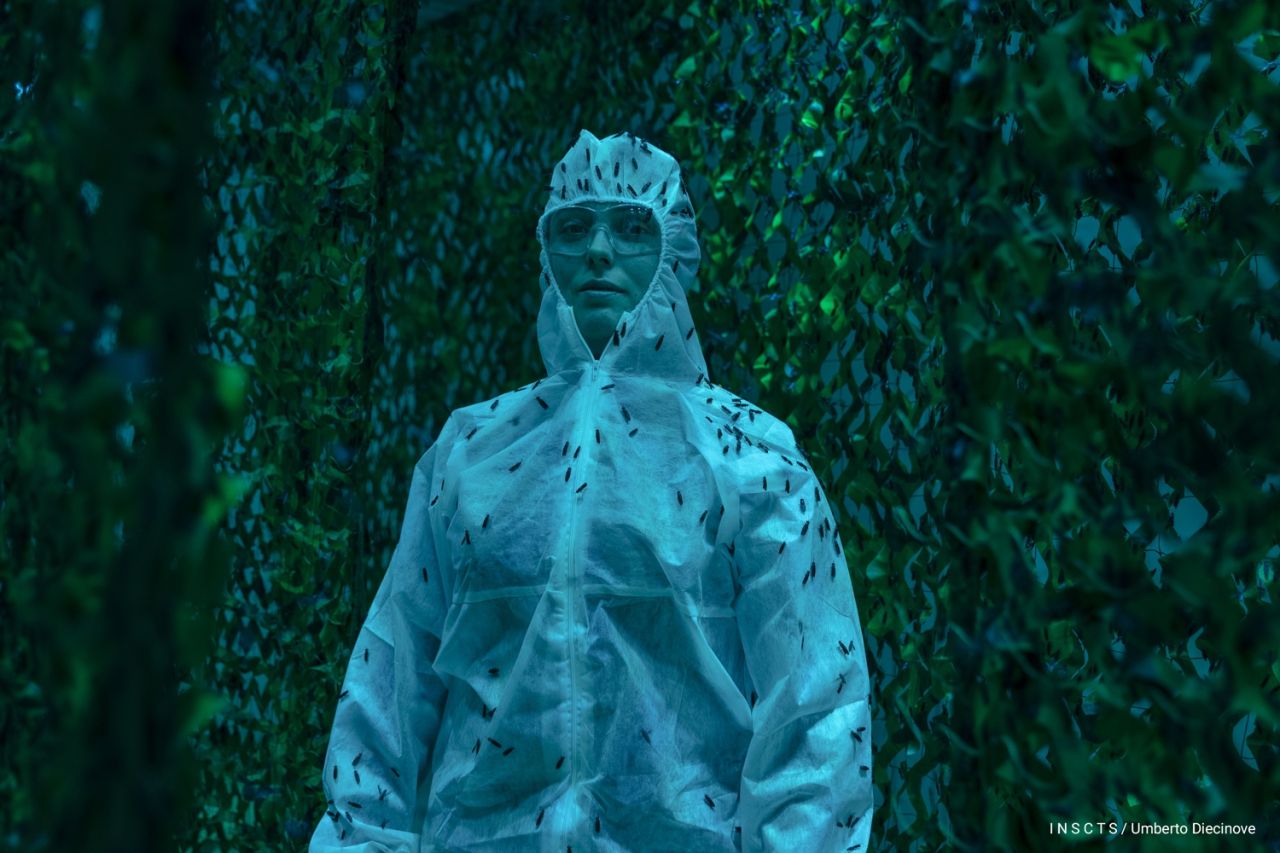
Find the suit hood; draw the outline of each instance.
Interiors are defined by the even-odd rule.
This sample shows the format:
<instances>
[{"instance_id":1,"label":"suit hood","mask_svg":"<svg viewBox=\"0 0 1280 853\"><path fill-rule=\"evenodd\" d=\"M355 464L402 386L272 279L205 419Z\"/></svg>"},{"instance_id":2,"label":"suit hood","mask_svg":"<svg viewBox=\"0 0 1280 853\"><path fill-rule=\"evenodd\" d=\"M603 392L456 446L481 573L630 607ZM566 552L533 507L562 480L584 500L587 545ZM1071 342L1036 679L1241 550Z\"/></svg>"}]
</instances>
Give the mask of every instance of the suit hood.
<instances>
[{"instance_id":1,"label":"suit hood","mask_svg":"<svg viewBox=\"0 0 1280 853\"><path fill-rule=\"evenodd\" d=\"M545 230L547 217L558 208L587 201L628 202L652 208L661 228L662 248L654 278L635 306L620 317L614 333L597 361L611 373L642 375L679 384L708 379L707 368L685 295L701 263L694 214L676 159L631 133L620 133L601 139L583 129L574 145L554 167L549 185L550 196L537 225L540 254L542 296L537 321L538 344L548 375L590 367L596 359L580 333L572 310L555 278L548 256Z\"/></svg>"}]
</instances>

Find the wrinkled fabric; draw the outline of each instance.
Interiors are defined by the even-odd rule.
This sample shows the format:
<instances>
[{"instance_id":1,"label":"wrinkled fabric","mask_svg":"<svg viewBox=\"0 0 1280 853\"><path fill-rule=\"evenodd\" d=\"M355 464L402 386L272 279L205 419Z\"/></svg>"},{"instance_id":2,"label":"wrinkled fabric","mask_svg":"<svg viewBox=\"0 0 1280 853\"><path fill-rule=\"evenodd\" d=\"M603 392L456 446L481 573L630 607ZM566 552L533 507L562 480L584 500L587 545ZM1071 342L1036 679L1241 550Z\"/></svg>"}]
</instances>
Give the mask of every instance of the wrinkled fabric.
<instances>
[{"instance_id":1,"label":"wrinkled fabric","mask_svg":"<svg viewBox=\"0 0 1280 853\"><path fill-rule=\"evenodd\" d=\"M637 306L624 314L599 359L593 357L555 280L543 241L538 341L547 376L533 383L453 412L414 469L399 543L356 642L338 702L322 776L329 807L311 837L310 851L763 851L867 850L872 808L869 688L860 622L847 565L825 493L785 423L710 381L685 296L700 261L693 214L675 159L632 135L595 138L585 130L553 173L550 199L537 228L540 242L547 213L575 201L636 201L655 209L664 239L656 276Z\"/></svg>"}]
</instances>

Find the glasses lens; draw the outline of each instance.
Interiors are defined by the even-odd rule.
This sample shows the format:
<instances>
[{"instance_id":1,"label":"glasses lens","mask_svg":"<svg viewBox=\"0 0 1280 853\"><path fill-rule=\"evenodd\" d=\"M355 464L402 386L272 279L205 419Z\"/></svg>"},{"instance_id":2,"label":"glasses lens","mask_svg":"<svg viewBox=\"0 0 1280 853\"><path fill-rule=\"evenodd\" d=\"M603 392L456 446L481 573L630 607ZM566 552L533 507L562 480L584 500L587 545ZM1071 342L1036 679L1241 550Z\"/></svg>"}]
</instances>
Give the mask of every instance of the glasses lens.
<instances>
[{"instance_id":1,"label":"glasses lens","mask_svg":"<svg viewBox=\"0 0 1280 853\"><path fill-rule=\"evenodd\" d=\"M641 252L659 249L660 239L656 221L650 208L632 205L620 205L604 212L603 217L612 234L614 247L622 251Z\"/></svg>"},{"instance_id":2,"label":"glasses lens","mask_svg":"<svg viewBox=\"0 0 1280 853\"><path fill-rule=\"evenodd\" d=\"M603 225L616 252L624 254L640 254L659 251L661 242L660 233L652 209L641 205L621 204L598 211L586 207L570 206L555 211L547 220L547 231L550 250L567 254L585 254L597 225Z\"/></svg>"}]
</instances>

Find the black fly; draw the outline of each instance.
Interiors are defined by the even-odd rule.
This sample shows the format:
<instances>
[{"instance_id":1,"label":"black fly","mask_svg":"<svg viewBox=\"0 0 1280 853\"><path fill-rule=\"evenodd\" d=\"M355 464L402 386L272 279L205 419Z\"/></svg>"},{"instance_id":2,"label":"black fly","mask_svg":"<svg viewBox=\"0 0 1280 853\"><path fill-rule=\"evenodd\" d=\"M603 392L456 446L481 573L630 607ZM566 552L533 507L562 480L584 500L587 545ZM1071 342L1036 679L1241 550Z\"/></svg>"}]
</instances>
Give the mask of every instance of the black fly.
<instances>
[{"instance_id":1,"label":"black fly","mask_svg":"<svg viewBox=\"0 0 1280 853\"><path fill-rule=\"evenodd\" d=\"M715 804L713 799L708 795L704 795L704 801L714 812L715 808Z\"/></svg>"},{"instance_id":2,"label":"black fly","mask_svg":"<svg viewBox=\"0 0 1280 853\"><path fill-rule=\"evenodd\" d=\"M539 810L535 823L535 828L541 827L540 826L544 816L545 811L545 807Z\"/></svg>"},{"instance_id":3,"label":"black fly","mask_svg":"<svg viewBox=\"0 0 1280 853\"><path fill-rule=\"evenodd\" d=\"M466 435L466 439L469 441L478 429L478 425L477 427L473 427L471 431Z\"/></svg>"},{"instance_id":4,"label":"black fly","mask_svg":"<svg viewBox=\"0 0 1280 853\"><path fill-rule=\"evenodd\" d=\"M651 745L652 743L648 730L641 728L640 733L644 740Z\"/></svg>"},{"instance_id":5,"label":"black fly","mask_svg":"<svg viewBox=\"0 0 1280 853\"><path fill-rule=\"evenodd\" d=\"M625 406L621 406L621 411L623 415L625 421L629 423L631 419L631 417L628 411Z\"/></svg>"},{"instance_id":6,"label":"black fly","mask_svg":"<svg viewBox=\"0 0 1280 853\"><path fill-rule=\"evenodd\" d=\"M638 427L633 429L628 432L629 437L634 437L635 435L638 431Z\"/></svg>"},{"instance_id":7,"label":"black fly","mask_svg":"<svg viewBox=\"0 0 1280 853\"><path fill-rule=\"evenodd\" d=\"M509 472L513 472L519 468L522 462L518 462L509 467Z\"/></svg>"},{"instance_id":8,"label":"black fly","mask_svg":"<svg viewBox=\"0 0 1280 853\"><path fill-rule=\"evenodd\" d=\"M599 429L597 428L595 431L595 436L596 442L598 445L601 441L601 438Z\"/></svg>"},{"instance_id":9,"label":"black fly","mask_svg":"<svg viewBox=\"0 0 1280 853\"><path fill-rule=\"evenodd\" d=\"M547 403L539 396L535 396L535 398L544 409L548 409L549 407Z\"/></svg>"},{"instance_id":10,"label":"black fly","mask_svg":"<svg viewBox=\"0 0 1280 853\"><path fill-rule=\"evenodd\" d=\"M555 766L557 770L561 768L565 759L565 756L561 755Z\"/></svg>"},{"instance_id":11,"label":"black fly","mask_svg":"<svg viewBox=\"0 0 1280 853\"><path fill-rule=\"evenodd\" d=\"M660 349L664 339L665 335L664 334L659 336L654 349L656 351Z\"/></svg>"},{"instance_id":12,"label":"black fly","mask_svg":"<svg viewBox=\"0 0 1280 853\"><path fill-rule=\"evenodd\" d=\"M575 489L575 493L579 493L587 487L587 483L583 483L576 491Z\"/></svg>"},{"instance_id":13,"label":"black fly","mask_svg":"<svg viewBox=\"0 0 1280 853\"><path fill-rule=\"evenodd\" d=\"M486 738L490 743L497 748L502 749L502 744L496 740L492 738Z\"/></svg>"},{"instance_id":14,"label":"black fly","mask_svg":"<svg viewBox=\"0 0 1280 853\"><path fill-rule=\"evenodd\" d=\"M486 529L490 519L490 515L487 513L482 523L482 529Z\"/></svg>"},{"instance_id":15,"label":"black fly","mask_svg":"<svg viewBox=\"0 0 1280 853\"><path fill-rule=\"evenodd\" d=\"M683 499L681 491L677 489L677 494L678 504L683 507ZM367 651L366 653L366 661L367 659Z\"/></svg>"}]
</instances>

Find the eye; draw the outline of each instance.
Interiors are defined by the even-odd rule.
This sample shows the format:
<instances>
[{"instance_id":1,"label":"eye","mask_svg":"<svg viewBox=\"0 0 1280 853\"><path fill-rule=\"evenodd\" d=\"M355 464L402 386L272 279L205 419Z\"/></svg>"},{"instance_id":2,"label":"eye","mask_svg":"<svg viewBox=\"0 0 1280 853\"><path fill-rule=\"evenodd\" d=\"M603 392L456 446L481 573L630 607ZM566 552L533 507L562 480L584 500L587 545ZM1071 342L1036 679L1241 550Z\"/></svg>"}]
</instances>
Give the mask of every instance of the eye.
<instances>
[{"instance_id":1,"label":"eye","mask_svg":"<svg viewBox=\"0 0 1280 853\"><path fill-rule=\"evenodd\" d=\"M649 217L647 217L642 213L637 211L633 213L629 213L623 221L623 231L624 233L636 236L646 235L652 233Z\"/></svg>"}]
</instances>

